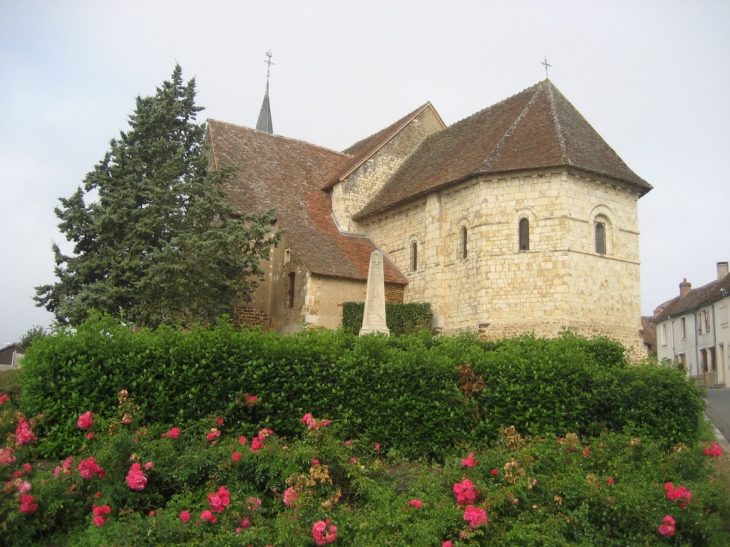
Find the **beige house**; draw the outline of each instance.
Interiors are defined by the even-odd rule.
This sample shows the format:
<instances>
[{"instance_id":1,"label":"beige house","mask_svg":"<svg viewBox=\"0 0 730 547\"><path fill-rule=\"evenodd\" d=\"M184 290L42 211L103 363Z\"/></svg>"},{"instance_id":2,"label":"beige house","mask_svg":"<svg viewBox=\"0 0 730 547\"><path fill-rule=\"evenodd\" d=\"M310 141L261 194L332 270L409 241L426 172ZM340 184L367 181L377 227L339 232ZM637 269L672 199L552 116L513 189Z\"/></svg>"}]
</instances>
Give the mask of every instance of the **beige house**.
<instances>
[{"instance_id":1,"label":"beige house","mask_svg":"<svg viewBox=\"0 0 730 547\"><path fill-rule=\"evenodd\" d=\"M466 329L494 339L531 331L540 336L553 336L566 328L585 335L607 335L636 348L642 348L639 282L639 242L637 200L652 188L630 169L548 79L448 127L429 102L384 129L340 152L256 130L209 119L208 134L215 167L242 166L227 188L231 200L241 213L277 209L277 225L288 233L274 253L252 302L238 312L239 321L262 324L284 333L307 327L335 328L341 323L341 302L364 300L369 254L379 248L385 255L386 299L392 302L431 302L437 328L446 333Z\"/></svg>"}]
</instances>

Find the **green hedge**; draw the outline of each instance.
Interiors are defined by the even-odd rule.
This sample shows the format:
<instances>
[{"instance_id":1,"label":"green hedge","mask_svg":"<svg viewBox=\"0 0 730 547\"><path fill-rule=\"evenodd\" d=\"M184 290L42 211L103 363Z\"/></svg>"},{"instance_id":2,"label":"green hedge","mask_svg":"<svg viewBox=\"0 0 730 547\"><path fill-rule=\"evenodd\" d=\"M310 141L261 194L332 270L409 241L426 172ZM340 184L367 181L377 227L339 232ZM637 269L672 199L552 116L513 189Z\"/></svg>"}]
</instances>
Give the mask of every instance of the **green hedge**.
<instances>
[{"instance_id":1,"label":"green hedge","mask_svg":"<svg viewBox=\"0 0 730 547\"><path fill-rule=\"evenodd\" d=\"M392 336L401 336L424 330L431 330L431 325L433 314L430 303L411 303L407 304L397 303L386 303L386 324ZM346 332L358 335L363 323L364 307L364 302L344 302L343 307L343 314L342 327Z\"/></svg>"},{"instance_id":2,"label":"green hedge","mask_svg":"<svg viewBox=\"0 0 730 547\"><path fill-rule=\"evenodd\" d=\"M37 428L41 455L62 457L78 449L79 435L75 428L76 418L87 409L106 417L117 416L117 393L125 388L140 406L142 423L182 426L208 416L223 416L227 422L252 433L265 426L286 437L300 429L299 419L305 412L343 422L346 434L382 446L408 458L427 456L442 458L460 444L494 439L501 427L515 425L522 434L567 433L596 435L605 429L646 435L668 446L696 441L698 421L704 409L702 394L677 370L664 367L627 365L619 344L602 339L588 340L569 334L550 341L527 336L495 343L483 343L474 336L432 337L428 331L401 337L370 336L360 337L340 331L312 331L288 337L251 330L238 331L228 322L213 328L135 332L109 318L95 317L78 327L38 341L25 356L22 407L28 415L44 414ZM259 404L251 410L236 401L244 392L260 396Z\"/></svg>"}]
</instances>

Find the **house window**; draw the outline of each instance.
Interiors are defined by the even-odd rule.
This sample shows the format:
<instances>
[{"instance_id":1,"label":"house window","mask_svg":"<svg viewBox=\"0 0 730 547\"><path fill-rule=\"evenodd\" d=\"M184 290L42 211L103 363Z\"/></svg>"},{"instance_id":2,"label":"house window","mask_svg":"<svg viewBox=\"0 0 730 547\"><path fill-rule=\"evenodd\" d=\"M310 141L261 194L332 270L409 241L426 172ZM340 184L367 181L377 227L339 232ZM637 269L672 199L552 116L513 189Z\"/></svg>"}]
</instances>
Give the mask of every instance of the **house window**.
<instances>
[{"instance_id":1,"label":"house window","mask_svg":"<svg viewBox=\"0 0 730 547\"><path fill-rule=\"evenodd\" d=\"M416 271L418 266L418 253L417 242L411 242L410 253L410 271Z\"/></svg>"},{"instance_id":2,"label":"house window","mask_svg":"<svg viewBox=\"0 0 730 547\"><path fill-rule=\"evenodd\" d=\"M596 221L595 226L595 253L606 255L606 226L605 222Z\"/></svg>"},{"instance_id":3,"label":"house window","mask_svg":"<svg viewBox=\"0 0 730 547\"><path fill-rule=\"evenodd\" d=\"M723 306L719 308L719 313L720 323L723 328L727 328L728 324L728 319L727 306Z\"/></svg>"},{"instance_id":4,"label":"house window","mask_svg":"<svg viewBox=\"0 0 730 547\"><path fill-rule=\"evenodd\" d=\"M526 217L519 220L519 250L524 251L529 250L529 221Z\"/></svg>"},{"instance_id":5,"label":"house window","mask_svg":"<svg viewBox=\"0 0 730 547\"><path fill-rule=\"evenodd\" d=\"M686 321L684 316L680 319L681 339L686 339Z\"/></svg>"},{"instance_id":6,"label":"house window","mask_svg":"<svg viewBox=\"0 0 730 547\"><path fill-rule=\"evenodd\" d=\"M294 308L295 292L295 283L296 273L292 272L288 274L288 290L287 294L288 300L288 308Z\"/></svg>"},{"instance_id":7,"label":"house window","mask_svg":"<svg viewBox=\"0 0 730 547\"><path fill-rule=\"evenodd\" d=\"M468 255L468 234L466 226L462 226L460 232L460 258L466 259Z\"/></svg>"},{"instance_id":8,"label":"house window","mask_svg":"<svg viewBox=\"0 0 730 547\"><path fill-rule=\"evenodd\" d=\"M703 310L703 315L705 327L705 333L709 333L710 331L710 315L709 310Z\"/></svg>"},{"instance_id":9,"label":"house window","mask_svg":"<svg viewBox=\"0 0 730 547\"><path fill-rule=\"evenodd\" d=\"M677 362L678 368L683 370L686 369L686 358L685 354L682 353L677 355Z\"/></svg>"},{"instance_id":10,"label":"house window","mask_svg":"<svg viewBox=\"0 0 730 547\"><path fill-rule=\"evenodd\" d=\"M667 325L666 323L662 323L660 331L660 337L662 345L667 345Z\"/></svg>"}]
</instances>

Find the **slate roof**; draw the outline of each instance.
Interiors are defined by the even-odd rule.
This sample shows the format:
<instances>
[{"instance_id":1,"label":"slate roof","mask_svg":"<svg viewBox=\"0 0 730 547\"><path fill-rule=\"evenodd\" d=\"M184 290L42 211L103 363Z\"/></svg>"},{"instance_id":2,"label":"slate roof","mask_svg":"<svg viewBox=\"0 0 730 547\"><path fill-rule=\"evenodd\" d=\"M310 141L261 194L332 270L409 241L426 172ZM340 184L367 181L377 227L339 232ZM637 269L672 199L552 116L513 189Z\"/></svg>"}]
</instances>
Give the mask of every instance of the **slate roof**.
<instances>
[{"instance_id":1,"label":"slate roof","mask_svg":"<svg viewBox=\"0 0 730 547\"><path fill-rule=\"evenodd\" d=\"M352 157L340 172L331 180L326 183L323 189L328 189L344 179L366 161L376 153L384 146L414 119L426 109L431 108L436 116L445 128L445 125L431 103L428 102L421 106L382 130L366 138L359 141L342 152Z\"/></svg>"},{"instance_id":2,"label":"slate roof","mask_svg":"<svg viewBox=\"0 0 730 547\"><path fill-rule=\"evenodd\" d=\"M570 166L623 181L639 189L641 196L653 188L630 169L549 80L544 81L427 137L403 163L381 190L354 218L361 219L427 194L437 189L478 175L557 166Z\"/></svg>"},{"instance_id":3,"label":"slate roof","mask_svg":"<svg viewBox=\"0 0 730 547\"><path fill-rule=\"evenodd\" d=\"M661 305L653 318L653 322L661 322L669 316L676 316L693 310L707 304L712 300L718 299L724 296L722 291L724 290L726 295L730 295L730 273L720 280L716 280L700 287L690 290L683 296L678 296Z\"/></svg>"},{"instance_id":4,"label":"slate roof","mask_svg":"<svg viewBox=\"0 0 730 547\"><path fill-rule=\"evenodd\" d=\"M291 245L309 272L320 275L361 280L367 279L370 255L377 248L368 238L340 234L331 216L331 203L329 194L320 189L322 181L329 180L351 160L350 156L304 142L215 120L208 120L208 136L210 141L213 164L216 169L236 165L241 167L225 187L229 199L239 213L262 213L275 208L279 227L286 229ZM385 282L406 285L408 281L393 264L386 260L384 264Z\"/></svg>"},{"instance_id":5,"label":"slate roof","mask_svg":"<svg viewBox=\"0 0 730 547\"><path fill-rule=\"evenodd\" d=\"M267 78L266 90L257 122L256 129L262 131L269 133L273 133L273 125L271 113L269 94L269 82Z\"/></svg>"}]
</instances>

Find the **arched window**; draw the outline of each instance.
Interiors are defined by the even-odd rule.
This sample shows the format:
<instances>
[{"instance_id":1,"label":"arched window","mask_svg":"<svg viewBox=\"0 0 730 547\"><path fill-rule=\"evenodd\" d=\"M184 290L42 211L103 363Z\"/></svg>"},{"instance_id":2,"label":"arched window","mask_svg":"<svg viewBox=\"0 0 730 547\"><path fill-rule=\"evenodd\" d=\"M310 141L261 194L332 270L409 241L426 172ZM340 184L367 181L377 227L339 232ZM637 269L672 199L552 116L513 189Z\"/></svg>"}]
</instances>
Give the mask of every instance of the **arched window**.
<instances>
[{"instance_id":1,"label":"arched window","mask_svg":"<svg viewBox=\"0 0 730 547\"><path fill-rule=\"evenodd\" d=\"M410 255L410 271L416 271L418 266L418 256L417 242L411 242Z\"/></svg>"},{"instance_id":2,"label":"arched window","mask_svg":"<svg viewBox=\"0 0 730 547\"><path fill-rule=\"evenodd\" d=\"M468 255L468 234L466 226L462 226L460 230L460 258L466 259Z\"/></svg>"},{"instance_id":3,"label":"arched window","mask_svg":"<svg viewBox=\"0 0 730 547\"><path fill-rule=\"evenodd\" d=\"M519 250L524 251L529 250L529 221L526 217L519 220Z\"/></svg>"},{"instance_id":4,"label":"arched window","mask_svg":"<svg viewBox=\"0 0 730 547\"><path fill-rule=\"evenodd\" d=\"M606 222L602 219L597 219L595 223L595 252L599 254L606 255Z\"/></svg>"}]
</instances>

